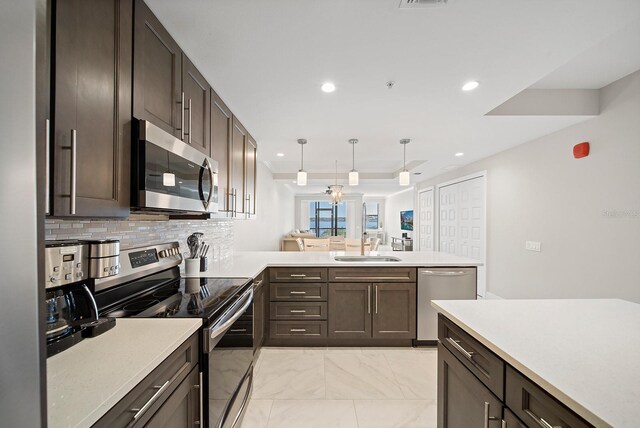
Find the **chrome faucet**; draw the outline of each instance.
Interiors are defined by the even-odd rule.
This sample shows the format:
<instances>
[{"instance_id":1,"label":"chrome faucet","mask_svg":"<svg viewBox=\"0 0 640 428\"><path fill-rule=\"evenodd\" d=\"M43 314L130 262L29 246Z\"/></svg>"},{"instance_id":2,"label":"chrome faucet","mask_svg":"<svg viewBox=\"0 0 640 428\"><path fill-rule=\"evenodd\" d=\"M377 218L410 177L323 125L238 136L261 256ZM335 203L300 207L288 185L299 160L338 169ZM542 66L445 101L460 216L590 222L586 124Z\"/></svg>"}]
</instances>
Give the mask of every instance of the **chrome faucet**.
<instances>
[{"instance_id":1,"label":"chrome faucet","mask_svg":"<svg viewBox=\"0 0 640 428\"><path fill-rule=\"evenodd\" d=\"M365 256L365 242L367 238L366 225L367 214L366 209L366 202L363 202L363 208L362 206L363 211L362 218L362 226L361 247L361 256Z\"/></svg>"}]
</instances>

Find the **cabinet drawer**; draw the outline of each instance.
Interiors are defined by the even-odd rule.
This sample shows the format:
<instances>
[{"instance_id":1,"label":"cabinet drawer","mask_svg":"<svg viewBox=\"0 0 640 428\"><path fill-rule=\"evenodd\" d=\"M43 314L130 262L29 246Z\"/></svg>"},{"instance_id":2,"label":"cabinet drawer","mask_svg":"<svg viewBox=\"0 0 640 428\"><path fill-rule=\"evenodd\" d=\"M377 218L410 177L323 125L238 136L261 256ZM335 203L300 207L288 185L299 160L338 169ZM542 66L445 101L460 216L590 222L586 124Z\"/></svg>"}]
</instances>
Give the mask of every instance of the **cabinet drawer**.
<instances>
[{"instance_id":1,"label":"cabinet drawer","mask_svg":"<svg viewBox=\"0 0 640 428\"><path fill-rule=\"evenodd\" d=\"M270 282L326 282L327 278L327 268L299 267L301 268L270 268Z\"/></svg>"},{"instance_id":2,"label":"cabinet drawer","mask_svg":"<svg viewBox=\"0 0 640 428\"><path fill-rule=\"evenodd\" d=\"M327 338L327 325L326 321L270 321L270 337L273 339L277 339L299 337L301 336L309 338Z\"/></svg>"},{"instance_id":3,"label":"cabinet drawer","mask_svg":"<svg viewBox=\"0 0 640 428\"><path fill-rule=\"evenodd\" d=\"M327 320L327 302L276 302L270 304L270 312L271 318L276 320L299 319Z\"/></svg>"},{"instance_id":4,"label":"cabinet drawer","mask_svg":"<svg viewBox=\"0 0 640 428\"><path fill-rule=\"evenodd\" d=\"M505 401L508 407L526 424L530 426L560 426L564 428L576 428L593 427L537 385L510 366L507 366L506 373L506 382Z\"/></svg>"},{"instance_id":5,"label":"cabinet drawer","mask_svg":"<svg viewBox=\"0 0 640 428\"><path fill-rule=\"evenodd\" d=\"M334 282L416 282L416 268L398 268L376 267L350 267L346 268L329 268L329 281Z\"/></svg>"},{"instance_id":6,"label":"cabinet drawer","mask_svg":"<svg viewBox=\"0 0 640 428\"><path fill-rule=\"evenodd\" d=\"M272 301L276 300L295 301L307 300L326 301L327 295L327 284L270 284L270 297Z\"/></svg>"},{"instance_id":7,"label":"cabinet drawer","mask_svg":"<svg viewBox=\"0 0 640 428\"><path fill-rule=\"evenodd\" d=\"M113 407L96 423L93 427L108 427L141 426L145 424L153 414L157 411L194 367L198 366L198 337L197 332L184 343L137 385L121 400ZM153 403L142 413L134 423L134 415L138 412L131 409L141 409L148 403ZM154 399L154 395L164 386L164 392Z\"/></svg>"},{"instance_id":8,"label":"cabinet drawer","mask_svg":"<svg viewBox=\"0 0 640 428\"><path fill-rule=\"evenodd\" d=\"M445 346L499 398L504 400L504 375L505 365L503 361L491 351L457 326L447 318L439 314L438 317L438 337L440 342Z\"/></svg>"}]
</instances>

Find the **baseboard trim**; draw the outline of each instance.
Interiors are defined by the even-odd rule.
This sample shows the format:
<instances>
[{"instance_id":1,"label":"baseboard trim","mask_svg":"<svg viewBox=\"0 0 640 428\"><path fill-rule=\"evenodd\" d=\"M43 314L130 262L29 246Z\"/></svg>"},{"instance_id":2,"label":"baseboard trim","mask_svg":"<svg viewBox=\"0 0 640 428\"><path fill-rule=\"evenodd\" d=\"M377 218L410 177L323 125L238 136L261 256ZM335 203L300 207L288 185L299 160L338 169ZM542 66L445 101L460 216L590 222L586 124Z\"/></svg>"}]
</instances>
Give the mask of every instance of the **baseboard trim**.
<instances>
[{"instance_id":1,"label":"baseboard trim","mask_svg":"<svg viewBox=\"0 0 640 428\"><path fill-rule=\"evenodd\" d=\"M413 340L413 347L432 347L437 346L438 342L438 340Z\"/></svg>"}]
</instances>

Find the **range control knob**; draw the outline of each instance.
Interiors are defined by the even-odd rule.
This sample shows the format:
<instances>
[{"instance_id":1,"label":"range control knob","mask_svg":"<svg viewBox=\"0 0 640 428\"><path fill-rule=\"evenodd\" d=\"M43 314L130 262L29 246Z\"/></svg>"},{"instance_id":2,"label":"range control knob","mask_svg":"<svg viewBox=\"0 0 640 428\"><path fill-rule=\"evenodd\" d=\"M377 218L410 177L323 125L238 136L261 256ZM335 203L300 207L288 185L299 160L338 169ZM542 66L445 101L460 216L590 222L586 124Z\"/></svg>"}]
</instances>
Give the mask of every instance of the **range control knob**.
<instances>
[{"instance_id":1,"label":"range control knob","mask_svg":"<svg viewBox=\"0 0 640 428\"><path fill-rule=\"evenodd\" d=\"M161 250L159 253L159 257L162 258L168 257L167 256L167 251L165 250Z\"/></svg>"}]
</instances>

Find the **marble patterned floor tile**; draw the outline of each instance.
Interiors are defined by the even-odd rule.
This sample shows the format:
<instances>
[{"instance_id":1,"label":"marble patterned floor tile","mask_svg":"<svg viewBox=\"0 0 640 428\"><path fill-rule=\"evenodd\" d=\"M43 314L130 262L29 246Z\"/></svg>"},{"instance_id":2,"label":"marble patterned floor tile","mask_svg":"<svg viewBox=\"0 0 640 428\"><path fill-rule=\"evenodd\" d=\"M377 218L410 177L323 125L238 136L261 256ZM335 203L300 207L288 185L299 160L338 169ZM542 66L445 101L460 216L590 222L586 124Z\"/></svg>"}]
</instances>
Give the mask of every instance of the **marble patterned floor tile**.
<instances>
[{"instance_id":1,"label":"marble patterned floor tile","mask_svg":"<svg viewBox=\"0 0 640 428\"><path fill-rule=\"evenodd\" d=\"M355 400L354 404L356 411L359 428L435 428L437 424L437 409L435 400Z\"/></svg>"},{"instance_id":2,"label":"marble patterned floor tile","mask_svg":"<svg viewBox=\"0 0 640 428\"><path fill-rule=\"evenodd\" d=\"M384 355L374 355L344 354L337 353L333 354L325 354L326 399L386 399L403 398L402 392Z\"/></svg>"},{"instance_id":3,"label":"marble patterned floor tile","mask_svg":"<svg viewBox=\"0 0 640 428\"><path fill-rule=\"evenodd\" d=\"M273 400L258 400L252 398L247 406L247 408L240 428L267 428L267 426L273 402Z\"/></svg>"},{"instance_id":4,"label":"marble patterned floor tile","mask_svg":"<svg viewBox=\"0 0 640 428\"><path fill-rule=\"evenodd\" d=\"M262 355L260 364L256 372L252 397L258 399L325 399L325 379L323 354L308 354L301 352L294 353L278 353L270 354L266 353Z\"/></svg>"},{"instance_id":5,"label":"marble patterned floor tile","mask_svg":"<svg viewBox=\"0 0 640 428\"><path fill-rule=\"evenodd\" d=\"M435 400L437 397L437 352L413 352L395 353L389 352L384 354L394 375L396 382L400 385L404 398L409 399L420 399Z\"/></svg>"},{"instance_id":6,"label":"marble patterned floor tile","mask_svg":"<svg viewBox=\"0 0 640 428\"><path fill-rule=\"evenodd\" d=\"M349 400L278 400L273 403L268 424L268 428L358 428L358 424L353 401Z\"/></svg>"}]
</instances>

